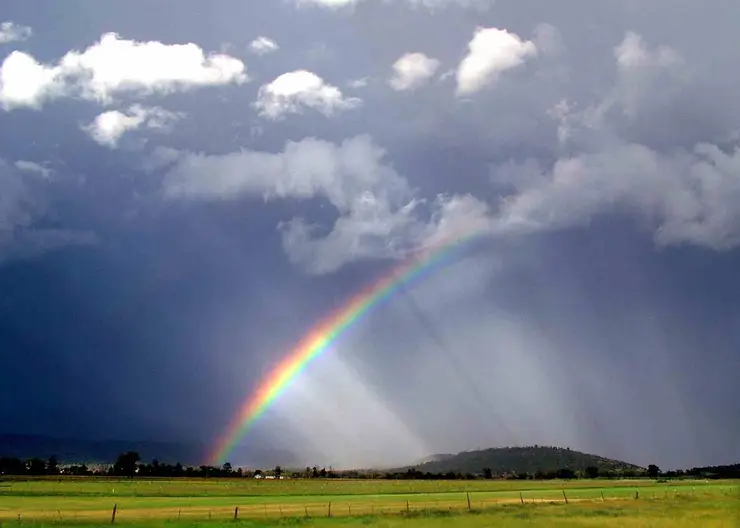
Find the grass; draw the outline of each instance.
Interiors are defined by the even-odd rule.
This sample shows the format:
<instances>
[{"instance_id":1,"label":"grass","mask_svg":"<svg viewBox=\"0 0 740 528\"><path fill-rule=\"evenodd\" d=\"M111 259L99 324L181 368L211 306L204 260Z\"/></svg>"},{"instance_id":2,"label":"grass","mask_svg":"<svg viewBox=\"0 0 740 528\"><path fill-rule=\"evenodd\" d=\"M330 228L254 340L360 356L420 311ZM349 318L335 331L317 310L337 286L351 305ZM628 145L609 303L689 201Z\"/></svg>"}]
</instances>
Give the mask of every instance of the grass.
<instances>
[{"instance_id":1,"label":"grass","mask_svg":"<svg viewBox=\"0 0 740 528\"><path fill-rule=\"evenodd\" d=\"M0 526L17 526L19 513L21 524L35 526L109 525L113 504L117 505L116 523L138 527L171 525L175 528L191 526L217 527L228 522L229 526L284 526L293 525L350 527L365 526L412 528L420 526L478 527L495 525L516 526L740 526L740 481L679 481L664 483L643 480L513 481L395 481L297 480L277 481L182 479L123 480L119 479L66 478L0 481ZM234 522L234 507L238 507L239 522Z\"/></svg>"},{"instance_id":2,"label":"grass","mask_svg":"<svg viewBox=\"0 0 740 528\"><path fill-rule=\"evenodd\" d=\"M8 495L16 496L111 497L250 497L278 496L282 497L319 495L326 496L448 493L526 491L558 490L635 488L648 486L652 489L668 489L692 487L723 486L723 481L686 480L661 483L641 479L607 480L551 480L547 481L457 480L394 480L300 479L290 480L224 479L168 479L164 478L130 479L86 477L65 477L61 479L44 477L11 479L0 482L0 497Z\"/></svg>"}]
</instances>

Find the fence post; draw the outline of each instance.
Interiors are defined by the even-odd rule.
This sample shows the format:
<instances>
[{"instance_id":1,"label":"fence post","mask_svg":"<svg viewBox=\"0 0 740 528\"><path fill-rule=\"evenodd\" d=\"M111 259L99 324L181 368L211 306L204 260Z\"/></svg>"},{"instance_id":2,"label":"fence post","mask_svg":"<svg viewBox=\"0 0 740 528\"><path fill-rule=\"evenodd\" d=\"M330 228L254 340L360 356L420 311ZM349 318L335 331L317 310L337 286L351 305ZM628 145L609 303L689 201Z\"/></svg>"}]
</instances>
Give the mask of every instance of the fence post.
<instances>
[{"instance_id":1,"label":"fence post","mask_svg":"<svg viewBox=\"0 0 740 528\"><path fill-rule=\"evenodd\" d=\"M114 504L111 517L111 524L114 524L115 522L116 515L117 511L117 504Z\"/></svg>"},{"instance_id":2,"label":"fence post","mask_svg":"<svg viewBox=\"0 0 740 528\"><path fill-rule=\"evenodd\" d=\"M602 502L606 501L605 500L603 490L601 490L601 494Z\"/></svg>"},{"instance_id":3,"label":"fence post","mask_svg":"<svg viewBox=\"0 0 740 528\"><path fill-rule=\"evenodd\" d=\"M178 516L177 518L179 522L181 515L181 509L179 509L178 512Z\"/></svg>"},{"instance_id":4,"label":"fence post","mask_svg":"<svg viewBox=\"0 0 740 528\"><path fill-rule=\"evenodd\" d=\"M305 515L306 519L307 518L309 517L307 507L308 506L304 505Z\"/></svg>"},{"instance_id":5,"label":"fence post","mask_svg":"<svg viewBox=\"0 0 740 528\"><path fill-rule=\"evenodd\" d=\"M520 492L520 500L521 504L522 504L526 503L524 501L522 492Z\"/></svg>"},{"instance_id":6,"label":"fence post","mask_svg":"<svg viewBox=\"0 0 740 528\"><path fill-rule=\"evenodd\" d=\"M331 502L329 502L328 505L328 517L331 517Z\"/></svg>"},{"instance_id":7,"label":"fence post","mask_svg":"<svg viewBox=\"0 0 740 528\"><path fill-rule=\"evenodd\" d=\"M236 506L234 512L234 520L237 520L238 518L238 510L239 510L238 506Z\"/></svg>"},{"instance_id":8,"label":"fence post","mask_svg":"<svg viewBox=\"0 0 740 528\"><path fill-rule=\"evenodd\" d=\"M567 496L565 492L565 490L562 490L563 495L565 500L565 503L568 504L568 501Z\"/></svg>"},{"instance_id":9,"label":"fence post","mask_svg":"<svg viewBox=\"0 0 740 528\"><path fill-rule=\"evenodd\" d=\"M470 494L468 491L466 495L467 499L467 503L468 509L470 512L471 508Z\"/></svg>"},{"instance_id":10,"label":"fence post","mask_svg":"<svg viewBox=\"0 0 740 528\"><path fill-rule=\"evenodd\" d=\"M637 489L635 494L635 498L636 500L639 499L639 489Z\"/></svg>"}]
</instances>

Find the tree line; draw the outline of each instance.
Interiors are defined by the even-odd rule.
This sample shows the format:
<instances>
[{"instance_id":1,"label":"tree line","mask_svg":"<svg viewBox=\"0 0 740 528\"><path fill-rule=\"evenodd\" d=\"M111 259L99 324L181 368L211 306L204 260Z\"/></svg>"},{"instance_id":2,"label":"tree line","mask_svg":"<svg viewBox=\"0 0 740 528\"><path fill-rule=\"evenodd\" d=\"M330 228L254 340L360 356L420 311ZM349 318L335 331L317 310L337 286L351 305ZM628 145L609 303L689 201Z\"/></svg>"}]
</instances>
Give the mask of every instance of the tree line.
<instances>
[{"instance_id":1,"label":"tree line","mask_svg":"<svg viewBox=\"0 0 740 528\"><path fill-rule=\"evenodd\" d=\"M113 464L106 466L89 467L84 464L61 465L54 455L45 460L36 457L25 460L13 457L0 457L0 475L26 476L61 475L84 476L100 476L138 478L144 477L191 478L270 478L275 479L292 478L321 479L330 478L418 480L505 479L524 480L618 478L690 478L735 479L740 478L740 464L702 467L662 472L658 466L651 464L645 469L622 468L618 469L606 469L590 466L582 470L567 468L550 471L496 473L486 466L478 472L468 472L450 471L437 473L411 468L401 471L366 471L352 470L338 471L331 468L307 467L302 470L286 470L280 466L267 470L257 469L253 470L235 469L227 462L221 467L204 465L186 467L179 463L169 464L154 460L150 463L143 463L137 452L129 451L119 455Z\"/></svg>"}]
</instances>

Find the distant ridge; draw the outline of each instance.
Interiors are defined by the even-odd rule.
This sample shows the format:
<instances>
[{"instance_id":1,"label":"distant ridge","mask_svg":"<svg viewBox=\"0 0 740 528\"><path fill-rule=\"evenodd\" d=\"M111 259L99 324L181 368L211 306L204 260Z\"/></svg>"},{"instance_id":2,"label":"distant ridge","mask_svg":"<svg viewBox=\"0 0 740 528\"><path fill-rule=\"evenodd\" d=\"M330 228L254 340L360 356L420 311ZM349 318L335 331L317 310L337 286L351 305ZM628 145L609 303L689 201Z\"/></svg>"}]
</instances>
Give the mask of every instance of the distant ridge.
<instances>
[{"instance_id":1,"label":"distant ridge","mask_svg":"<svg viewBox=\"0 0 740 528\"><path fill-rule=\"evenodd\" d=\"M530 474L554 472L566 468L575 471L584 471L589 467L595 467L602 471L629 470L640 470L645 469L630 463L572 450L567 448L536 446L529 447L504 447L462 452L455 454L443 454L433 455L414 465L403 468L438 474L452 472L478 474L488 467L494 475L513 474Z\"/></svg>"},{"instance_id":2,"label":"distant ridge","mask_svg":"<svg viewBox=\"0 0 740 528\"><path fill-rule=\"evenodd\" d=\"M45 459L53 455L63 463L112 464L118 455L126 451L137 451L146 462L156 458L161 462L170 463L180 462L196 464L201 458L205 447L201 445L172 442L150 441L99 440L75 438L63 438L43 435L21 434L0 434L0 456L13 457L24 459L36 457Z\"/></svg>"},{"instance_id":3,"label":"distant ridge","mask_svg":"<svg viewBox=\"0 0 740 528\"><path fill-rule=\"evenodd\" d=\"M174 464L178 462L186 466L196 466L202 463L207 446L196 442L139 441L121 440L99 440L76 438L65 438L50 436L26 434L0 434L0 457L15 457L23 460L36 457L46 459L53 455L62 463L113 464L119 454L128 451L135 451L139 453L143 462L150 462L155 459L162 463ZM291 464L302 467L291 453L283 450L266 447L253 447L245 464L234 464L258 467L273 467L278 464L287 465Z\"/></svg>"}]
</instances>

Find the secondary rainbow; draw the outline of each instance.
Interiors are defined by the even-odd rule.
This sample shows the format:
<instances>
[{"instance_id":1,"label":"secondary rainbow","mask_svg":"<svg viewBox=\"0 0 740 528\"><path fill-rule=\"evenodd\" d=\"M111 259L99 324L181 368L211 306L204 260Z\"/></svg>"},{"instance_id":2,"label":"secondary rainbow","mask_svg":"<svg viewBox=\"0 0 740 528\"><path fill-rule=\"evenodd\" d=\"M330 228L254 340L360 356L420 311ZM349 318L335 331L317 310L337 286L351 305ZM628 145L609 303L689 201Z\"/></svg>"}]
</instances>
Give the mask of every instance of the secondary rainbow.
<instances>
[{"instance_id":1,"label":"secondary rainbow","mask_svg":"<svg viewBox=\"0 0 740 528\"><path fill-rule=\"evenodd\" d=\"M456 237L416 254L352 297L345 304L325 318L301 339L289 353L267 376L243 404L236 415L210 452L208 464L217 465L224 463L231 450L248 429L285 390L291 383L310 363L324 352L344 333L372 309L392 297L399 288L420 278L450 259L455 254L455 250L478 236L478 232Z\"/></svg>"}]
</instances>

